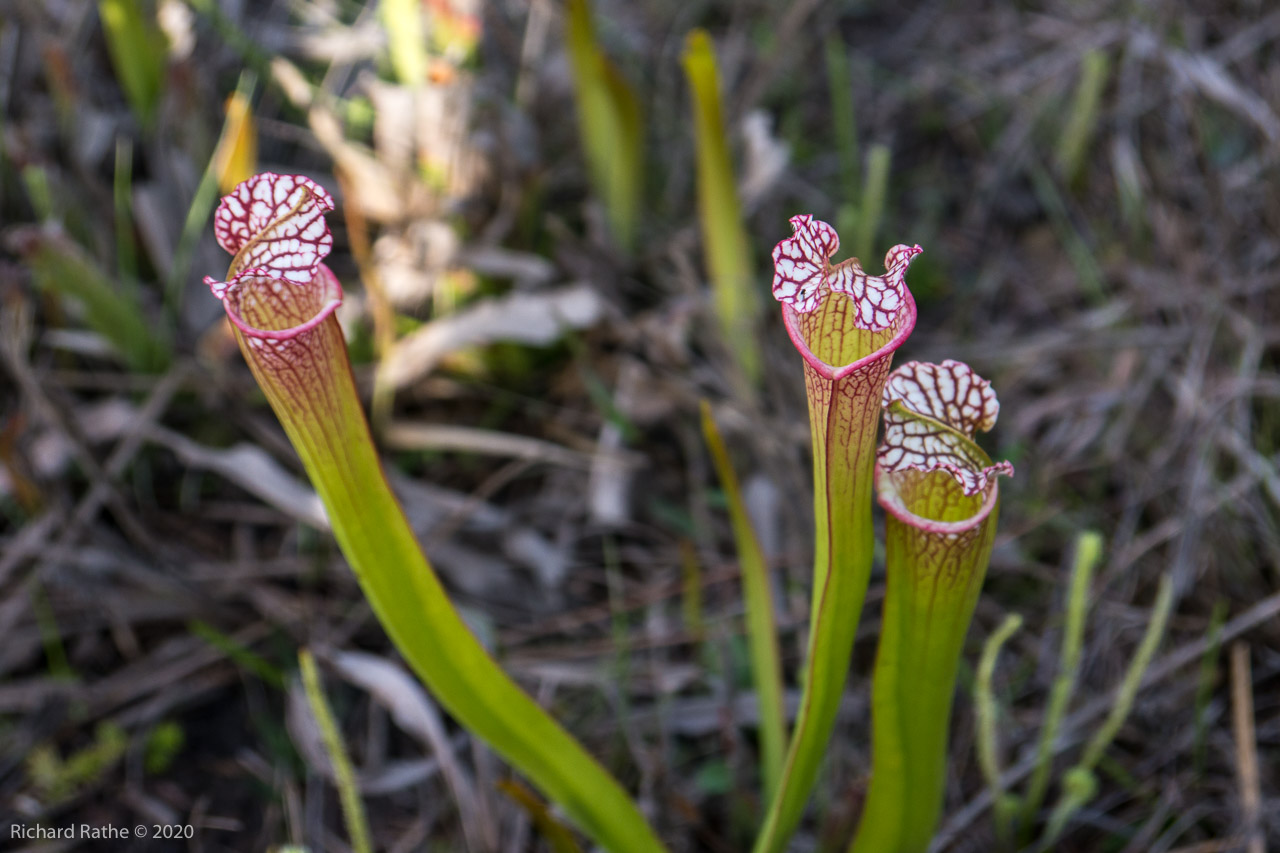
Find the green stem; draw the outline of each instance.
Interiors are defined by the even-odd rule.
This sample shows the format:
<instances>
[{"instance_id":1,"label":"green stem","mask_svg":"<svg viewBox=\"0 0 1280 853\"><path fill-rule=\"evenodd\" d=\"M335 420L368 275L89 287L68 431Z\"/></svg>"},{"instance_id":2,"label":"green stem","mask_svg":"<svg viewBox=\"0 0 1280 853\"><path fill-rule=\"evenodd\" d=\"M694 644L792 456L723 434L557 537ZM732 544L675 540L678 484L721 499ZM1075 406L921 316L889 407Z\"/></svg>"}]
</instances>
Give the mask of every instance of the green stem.
<instances>
[{"instance_id":1,"label":"green stem","mask_svg":"<svg viewBox=\"0 0 1280 853\"><path fill-rule=\"evenodd\" d=\"M316 282L304 289L267 278L239 279L224 297L243 353L325 505L335 535L377 617L416 673L457 721L484 740L561 807L579 828L604 848L615 853L653 853L665 849L630 798L604 768L501 669L462 620L425 557L384 474L360 404L341 330L333 313L341 299L341 289L326 267L320 266Z\"/></svg>"},{"instance_id":2,"label":"green stem","mask_svg":"<svg viewBox=\"0 0 1280 853\"><path fill-rule=\"evenodd\" d=\"M945 778L949 725L959 659L985 573L995 535L998 497L995 493L964 498L957 483L946 472L911 472L903 475L923 482L904 506L924 524L906 521L890 508L886 523L886 589L881 637L875 667L872 700L872 771L870 787L851 853L925 853L941 812Z\"/></svg>"},{"instance_id":3,"label":"green stem","mask_svg":"<svg viewBox=\"0 0 1280 853\"><path fill-rule=\"evenodd\" d=\"M997 713L998 709L992 685L998 655L1004 644L1021 627L1023 620L1019 614L1009 614L1004 621L984 645L975 683L975 698L976 712L975 729L980 765L989 790L991 794L996 821L996 835L1002 844L1007 844L1011 837L1010 816L998 756Z\"/></svg>"},{"instance_id":4,"label":"green stem","mask_svg":"<svg viewBox=\"0 0 1280 853\"><path fill-rule=\"evenodd\" d=\"M857 330L849 318L856 305L842 294L832 293L816 311L804 315L785 305L783 312L788 331L804 362L814 459L815 559L810 628L801 702L785 761L781 785L772 800L754 848L755 853L779 853L799 823L828 747L845 681L870 574L874 543L871 509L876 438L882 393L895 349L910 335L917 314L909 292L904 291L904 308L889 328L878 331Z\"/></svg>"},{"instance_id":5,"label":"green stem","mask_svg":"<svg viewBox=\"0 0 1280 853\"><path fill-rule=\"evenodd\" d=\"M313 656L309 650L304 649L299 652L299 664L305 693L313 715L320 730L326 751L333 768L336 785L339 791L341 806L353 850L357 853L372 853L373 849L366 815L360 796L353 767L348 756L337 724L323 692L319 673Z\"/></svg>"},{"instance_id":6,"label":"green stem","mask_svg":"<svg viewBox=\"0 0 1280 853\"><path fill-rule=\"evenodd\" d=\"M1087 531L1077 538L1066 611L1066 620L1058 674L1052 687L1037 747L1036 762L1018 818L1019 835L1024 845L1030 840L1035 817L1043 803L1050 779L1054 742L1076 685L1092 574L1101 556L1102 538L1097 532Z\"/></svg>"}]
</instances>

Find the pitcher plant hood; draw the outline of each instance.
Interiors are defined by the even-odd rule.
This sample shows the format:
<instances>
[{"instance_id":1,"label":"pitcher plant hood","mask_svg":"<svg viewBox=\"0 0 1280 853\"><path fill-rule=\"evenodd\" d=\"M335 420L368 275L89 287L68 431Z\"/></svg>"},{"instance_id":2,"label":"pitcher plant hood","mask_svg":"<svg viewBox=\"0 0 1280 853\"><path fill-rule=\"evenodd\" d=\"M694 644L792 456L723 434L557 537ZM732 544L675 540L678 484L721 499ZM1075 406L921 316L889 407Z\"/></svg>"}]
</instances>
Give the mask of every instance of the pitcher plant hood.
<instances>
[{"instance_id":1,"label":"pitcher plant hood","mask_svg":"<svg viewBox=\"0 0 1280 853\"><path fill-rule=\"evenodd\" d=\"M955 533L978 525L998 501L997 476L1013 476L1014 468L1008 461L996 463L973 441L977 431L988 432L995 424L1000 406L990 384L962 362L947 359L939 364L910 361L892 372L883 392L885 435L877 455L877 488L879 501L890 514L907 523L934 532ZM948 487L948 477L928 476L936 472L946 473L954 483Z\"/></svg>"}]
</instances>

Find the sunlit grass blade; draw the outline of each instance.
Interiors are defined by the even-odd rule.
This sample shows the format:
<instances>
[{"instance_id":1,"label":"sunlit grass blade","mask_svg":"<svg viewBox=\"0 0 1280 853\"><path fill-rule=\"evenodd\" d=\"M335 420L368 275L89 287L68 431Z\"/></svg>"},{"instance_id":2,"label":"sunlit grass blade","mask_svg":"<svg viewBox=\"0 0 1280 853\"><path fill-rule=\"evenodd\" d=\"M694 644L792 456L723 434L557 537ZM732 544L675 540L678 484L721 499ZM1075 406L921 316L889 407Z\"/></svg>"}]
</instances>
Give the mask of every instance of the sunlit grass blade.
<instances>
[{"instance_id":1,"label":"sunlit grass blade","mask_svg":"<svg viewBox=\"0 0 1280 853\"><path fill-rule=\"evenodd\" d=\"M327 755L334 772L335 783L339 791L342 812L353 850L357 853L373 853L368 822L356 781L355 774L338 726L323 692L318 669L310 650L304 649L299 652L299 663L303 687L313 716L320 730Z\"/></svg>"},{"instance_id":2,"label":"sunlit grass blade","mask_svg":"<svg viewBox=\"0 0 1280 853\"><path fill-rule=\"evenodd\" d=\"M206 166L188 209L174 254L173 263L165 289L165 303L166 315L175 327L180 312L193 253L218 199L221 166L217 152L223 148L224 142L237 133L239 124L228 111L218 147ZM240 76L233 98L247 104L251 101L258 77L251 71L243 71Z\"/></svg>"},{"instance_id":3,"label":"sunlit grass blade","mask_svg":"<svg viewBox=\"0 0 1280 853\"><path fill-rule=\"evenodd\" d=\"M379 14L386 33L391 64L396 77L402 85L417 86L425 83L428 63L423 18L423 5L421 0L379 0Z\"/></svg>"},{"instance_id":4,"label":"sunlit grass blade","mask_svg":"<svg viewBox=\"0 0 1280 853\"><path fill-rule=\"evenodd\" d=\"M624 252L630 253L634 248L643 194L643 122L639 100L633 89L604 54L598 43L587 0L569 0L567 6L566 39L574 80L581 142L593 188L603 201L613 236Z\"/></svg>"},{"instance_id":5,"label":"sunlit grass blade","mask_svg":"<svg viewBox=\"0 0 1280 853\"><path fill-rule=\"evenodd\" d=\"M757 295L759 289L753 275L749 240L744 227L721 107L718 73L711 39L704 30L694 30L687 37L682 61L692 95L697 152L697 172L699 216L707 269L711 281L716 312L722 334L745 379L753 386L760 374L759 349L756 338L760 300Z\"/></svg>"},{"instance_id":6,"label":"sunlit grass blade","mask_svg":"<svg viewBox=\"0 0 1280 853\"><path fill-rule=\"evenodd\" d=\"M165 80L167 57L167 46L163 35L153 19L147 16L139 0L99 0L98 9L111 59L117 78L138 121L145 128L150 128L154 122Z\"/></svg>"},{"instance_id":7,"label":"sunlit grass blade","mask_svg":"<svg viewBox=\"0 0 1280 853\"><path fill-rule=\"evenodd\" d=\"M708 403L704 400L701 404L702 431L727 501L741 570L753 680L758 697L763 786L765 798L772 798L780 778L786 745L781 667L773 600L765 558L746 508L728 452Z\"/></svg>"},{"instance_id":8,"label":"sunlit grass blade","mask_svg":"<svg viewBox=\"0 0 1280 853\"><path fill-rule=\"evenodd\" d=\"M231 94L225 103L225 123L214 156L214 165L219 189L225 194L255 173L257 164L257 131L252 112L251 96L253 87L253 78L249 76L249 83Z\"/></svg>"},{"instance_id":9,"label":"sunlit grass blade","mask_svg":"<svg viewBox=\"0 0 1280 853\"><path fill-rule=\"evenodd\" d=\"M11 235L10 243L19 253L32 272L37 286L44 291L73 299L82 306L84 322L102 337L131 369L142 372L161 372L168 366L171 354L168 342L157 333L134 292L114 281L89 254L54 226L24 228Z\"/></svg>"}]
</instances>

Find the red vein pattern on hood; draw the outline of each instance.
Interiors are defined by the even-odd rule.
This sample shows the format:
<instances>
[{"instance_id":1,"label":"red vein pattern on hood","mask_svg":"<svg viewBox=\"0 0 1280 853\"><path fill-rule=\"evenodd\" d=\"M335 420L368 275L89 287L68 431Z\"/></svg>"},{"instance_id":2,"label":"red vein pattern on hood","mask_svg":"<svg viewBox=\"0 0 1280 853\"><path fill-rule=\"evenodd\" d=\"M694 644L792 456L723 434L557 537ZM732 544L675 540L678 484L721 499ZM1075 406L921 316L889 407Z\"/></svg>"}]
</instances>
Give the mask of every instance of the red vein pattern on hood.
<instances>
[{"instance_id":1,"label":"red vein pattern on hood","mask_svg":"<svg viewBox=\"0 0 1280 853\"><path fill-rule=\"evenodd\" d=\"M840 246L835 228L804 213L790 218L794 235L777 243L773 252L775 271L772 288L776 300L793 306L800 314L814 311L832 291L849 295L856 307L850 316L858 328L875 331L889 327L902 308L905 289L905 274L911 259L922 251L919 246L896 245L885 256L886 275L874 277L863 270L858 259L852 258L833 265L830 260Z\"/></svg>"},{"instance_id":2,"label":"red vein pattern on hood","mask_svg":"<svg viewBox=\"0 0 1280 853\"><path fill-rule=\"evenodd\" d=\"M268 269L282 279L305 286L313 280L317 266L331 251L333 238L323 215L335 207L330 194L313 181L302 176L267 173L253 176L240 184L222 199L214 215L214 229L218 244L233 255L231 276L248 269Z\"/></svg>"},{"instance_id":3,"label":"red vein pattern on hood","mask_svg":"<svg viewBox=\"0 0 1280 853\"><path fill-rule=\"evenodd\" d=\"M895 473L913 469L924 472L940 470L950 473L960 484L966 497L976 495L985 490L990 479L997 475L1013 476L1013 466L1007 462L993 463L972 440L977 431L988 431L994 426L999 410L999 403L989 383L963 362L948 360L938 364L911 361L896 369L890 376L883 393L885 437L876 457L882 473Z\"/></svg>"}]
</instances>

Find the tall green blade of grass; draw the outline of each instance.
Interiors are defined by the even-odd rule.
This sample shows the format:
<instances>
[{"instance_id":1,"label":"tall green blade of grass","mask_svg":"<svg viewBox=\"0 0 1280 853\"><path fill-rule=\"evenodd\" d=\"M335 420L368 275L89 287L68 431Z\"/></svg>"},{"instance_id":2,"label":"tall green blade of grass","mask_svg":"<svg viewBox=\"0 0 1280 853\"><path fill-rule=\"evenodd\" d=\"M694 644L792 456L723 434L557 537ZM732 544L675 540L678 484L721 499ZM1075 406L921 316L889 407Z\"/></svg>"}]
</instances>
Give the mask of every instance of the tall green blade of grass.
<instances>
[{"instance_id":1,"label":"tall green blade of grass","mask_svg":"<svg viewBox=\"0 0 1280 853\"><path fill-rule=\"evenodd\" d=\"M134 230L131 199L132 195L132 144L126 137L117 138L113 187L118 277L132 288L137 285L137 263L134 242Z\"/></svg>"},{"instance_id":2,"label":"tall green blade of grass","mask_svg":"<svg viewBox=\"0 0 1280 853\"><path fill-rule=\"evenodd\" d=\"M643 123L639 100L632 88L605 55L598 44L587 0L568 0L566 31L567 45L574 81L581 142L593 188L602 198L613 235L619 246L628 254L633 250L639 221L643 183Z\"/></svg>"},{"instance_id":3,"label":"tall green blade of grass","mask_svg":"<svg viewBox=\"0 0 1280 853\"><path fill-rule=\"evenodd\" d=\"M136 0L99 0L98 8L112 63L118 80L132 109L140 124L147 129L152 128L163 89L167 59L167 44L154 19L145 14L143 4Z\"/></svg>"},{"instance_id":4,"label":"tall green blade of grass","mask_svg":"<svg viewBox=\"0 0 1280 853\"><path fill-rule=\"evenodd\" d=\"M727 500L741 571L753 680L758 698L763 787L765 799L772 799L780 780L786 747L781 667L773 602L765 559L741 494L738 481L726 446L706 400L700 404L703 434Z\"/></svg>"},{"instance_id":5,"label":"tall green blade of grass","mask_svg":"<svg viewBox=\"0 0 1280 853\"><path fill-rule=\"evenodd\" d=\"M353 850L357 853L373 853L367 817L360 796L353 767L349 758L339 729L322 688L319 672L313 656L309 650L303 648L298 655L302 681L309 706L321 732L324 745L334 772L335 780L339 791L341 806Z\"/></svg>"},{"instance_id":6,"label":"tall green blade of grass","mask_svg":"<svg viewBox=\"0 0 1280 853\"><path fill-rule=\"evenodd\" d=\"M844 203L851 203L857 195L859 186L858 165L858 141L854 94L850 76L850 65L845 44L839 35L833 33L825 40L824 51L830 98L831 124L835 136L836 150L840 166L840 189ZM838 230L844 231L843 223L838 223Z\"/></svg>"},{"instance_id":7,"label":"tall green blade of grass","mask_svg":"<svg viewBox=\"0 0 1280 853\"><path fill-rule=\"evenodd\" d=\"M864 265L870 265L875 257L875 241L883 218L891 158L891 150L885 144L873 144L868 151L865 180L862 189L862 196L854 239L854 252Z\"/></svg>"},{"instance_id":8,"label":"tall green blade of grass","mask_svg":"<svg viewBox=\"0 0 1280 853\"><path fill-rule=\"evenodd\" d=\"M111 279L87 253L53 226L26 228L14 234L10 240L32 272L37 286L42 290L75 300L82 306L84 321L105 340L131 369L142 372L161 372L167 367L171 354L168 342L155 332L134 292Z\"/></svg>"},{"instance_id":9,"label":"tall green blade of grass","mask_svg":"<svg viewBox=\"0 0 1280 853\"><path fill-rule=\"evenodd\" d=\"M688 35L682 59L688 83L693 95L693 110L696 135L699 213L707 267L712 285L716 311L722 333L744 377L754 387L760 375L759 349L756 340L756 328L760 305L752 269L749 241L743 224L721 108L717 67L711 39L705 31L698 29Z\"/></svg>"},{"instance_id":10,"label":"tall green blade of grass","mask_svg":"<svg viewBox=\"0 0 1280 853\"><path fill-rule=\"evenodd\" d=\"M1056 156L1058 169L1068 187L1076 186L1082 177L1082 165L1097 128L1099 103L1107 80L1109 61L1106 53L1094 47L1084 54L1081 61L1081 72L1066 125L1058 142Z\"/></svg>"},{"instance_id":11,"label":"tall green blade of grass","mask_svg":"<svg viewBox=\"0 0 1280 853\"><path fill-rule=\"evenodd\" d=\"M243 132L247 111L247 106L242 110L228 110L218 145L207 163L187 212L174 255L174 259L165 288L165 313L172 326L176 327L180 315L192 257L202 233L218 199L219 182L227 167L229 156L221 156L220 152L237 146L233 139ZM256 88L257 75L251 70L241 72L236 89L232 96L235 102L248 105Z\"/></svg>"}]
</instances>

